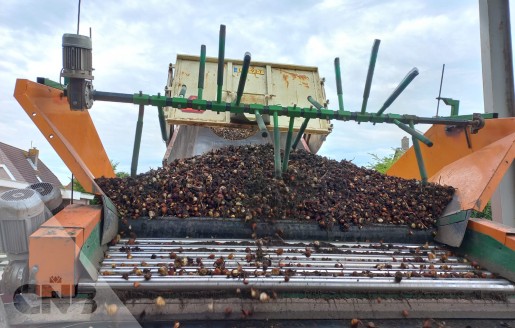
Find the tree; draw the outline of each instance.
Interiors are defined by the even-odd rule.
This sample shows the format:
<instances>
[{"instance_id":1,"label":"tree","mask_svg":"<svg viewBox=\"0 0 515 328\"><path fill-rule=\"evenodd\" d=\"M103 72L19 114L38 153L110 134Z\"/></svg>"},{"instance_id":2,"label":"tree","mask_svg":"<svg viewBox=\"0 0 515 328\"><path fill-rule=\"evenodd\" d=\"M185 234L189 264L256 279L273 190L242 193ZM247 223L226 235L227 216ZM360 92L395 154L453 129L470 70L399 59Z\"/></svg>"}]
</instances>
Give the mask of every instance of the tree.
<instances>
[{"instance_id":1,"label":"tree","mask_svg":"<svg viewBox=\"0 0 515 328\"><path fill-rule=\"evenodd\" d=\"M81 192L86 192L82 185L74 178L72 179L73 183L72 188L74 191Z\"/></svg>"},{"instance_id":2,"label":"tree","mask_svg":"<svg viewBox=\"0 0 515 328\"><path fill-rule=\"evenodd\" d=\"M115 170L116 177L121 178L126 178L130 176L130 174L128 173L123 171L117 172L117 168L119 164L119 162L113 162L111 159L111 164L113 168L114 172Z\"/></svg>"},{"instance_id":3,"label":"tree","mask_svg":"<svg viewBox=\"0 0 515 328\"><path fill-rule=\"evenodd\" d=\"M124 171L120 172L116 172L116 176L119 178L125 178L130 177L130 174L126 172L122 172Z\"/></svg>"},{"instance_id":4,"label":"tree","mask_svg":"<svg viewBox=\"0 0 515 328\"><path fill-rule=\"evenodd\" d=\"M380 157L375 154L370 154L373 158L373 163L369 163L367 166L368 168L373 169L383 174L385 174L392 165L402 156L403 152L395 149L394 153L388 156Z\"/></svg>"},{"instance_id":5,"label":"tree","mask_svg":"<svg viewBox=\"0 0 515 328\"><path fill-rule=\"evenodd\" d=\"M130 176L129 173L121 171L122 172L116 172L117 167L119 164L119 162L113 162L111 159L111 165L114 171L115 171L116 177L121 178L125 178ZM82 185L75 179L73 179L73 183L72 187L74 191L82 192L86 192Z\"/></svg>"}]
</instances>

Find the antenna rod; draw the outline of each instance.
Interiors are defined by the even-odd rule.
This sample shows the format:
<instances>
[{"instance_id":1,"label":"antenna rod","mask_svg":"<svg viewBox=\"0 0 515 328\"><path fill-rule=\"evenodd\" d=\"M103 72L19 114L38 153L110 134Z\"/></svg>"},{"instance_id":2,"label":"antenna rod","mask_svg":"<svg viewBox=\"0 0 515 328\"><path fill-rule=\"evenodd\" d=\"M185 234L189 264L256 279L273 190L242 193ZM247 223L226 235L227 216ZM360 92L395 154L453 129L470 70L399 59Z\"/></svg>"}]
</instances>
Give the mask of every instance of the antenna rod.
<instances>
[{"instance_id":1,"label":"antenna rod","mask_svg":"<svg viewBox=\"0 0 515 328\"><path fill-rule=\"evenodd\" d=\"M442 87L443 81L444 72L445 68L445 64L443 64L442 69L441 80L440 84L439 93L437 100L438 100L437 104L436 117L438 117L439 111L439 106L441 94Z\"/></svg>"},{"instance_id":2,"label":"antenna rod","mask_svg":"<svg viewBox=\"0 0 515 328\"><path fill-rule=\"evenodd\" d=\"M81 0L79 0L78 5L78 10L77 25L77 35L79 35L80 18L80 14Z\"/></svg>"}]
</instances>

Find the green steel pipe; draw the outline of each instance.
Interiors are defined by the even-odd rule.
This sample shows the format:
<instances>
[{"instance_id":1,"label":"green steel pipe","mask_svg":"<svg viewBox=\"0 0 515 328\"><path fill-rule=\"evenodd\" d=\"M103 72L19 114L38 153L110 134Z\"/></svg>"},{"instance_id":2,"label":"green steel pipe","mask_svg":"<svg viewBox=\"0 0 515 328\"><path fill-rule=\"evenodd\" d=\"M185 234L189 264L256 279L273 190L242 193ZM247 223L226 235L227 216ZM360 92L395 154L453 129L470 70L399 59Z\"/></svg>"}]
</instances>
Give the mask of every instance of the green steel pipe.
<instances>
[{"instance_id":1,"label":"green steel pipe","mask_svg":"<svg viewBox=\"0 0 515 328\"><path fill-rule=\"evenodd\" d=\"M340 112L344 111L343 97L342 84L341 77L340 60L338 56L334 61L335 71L336 83L338 99L339 109Z\"/></svg>"},{"instance_id":2,"label":"green steel pipe","mask_svg":"<svg viewBox=\"0 0 515 328\"><path fill-rule=\"evenodd\" d=\"M280 142L280 136L279 125L278 114L276 111L273 116L274 124L274 157L275 177L278 179L282 177L281 164Z\"/></svg>"},{"instance_id":3,"label":"green steel pipe","mask_svg":"<svg viewBox=\"0 0 515 328\"><path fill-rule=\"evenodd\" d=\"M156 95L140 94L130 94L106 92L93 90L92 94L94 101L103 101L149 105L159 107L157 106L180 108L191 108L199 110L208 110L218 112L243 113L254 114L257 109L260 113L273 115L276 111L280 116L293 117L301 117L306 119L317 118L341 121L350 121L380 123L393 123L394 118L407 125L411 120L417 124L427 124L454 125L459 127L476 126L480 123L477 118L472 115L463 115L456 117L421 117L414 115L385 114L379 115L372 113L361 114L360 112L343 111L342 113L331 109L324 108L320 110L313 108L306 107L270 105L254 104L237 106L232 103L219 103L202 100L177 97L170 98ZM480 114L481 119L496 118L496 115Z\"/></svg>"},{"instance_id":4,"label":"green steel pipe","mask_svg":"<svg viewBox=\"0 0 515 328\"><path fill-rule=\"evenodd\" d=\"M164 111L162 107L160 105L158 108L158 114L160 126L161 133L163 141L168 142L168 137L166 127L166 123L164 115Z\"/></svg>"},{"instance_id":5,"label":"green steel pipe","mask_svg":"<svg viewBox=\"0 0 515 328\"><path fill-rule=\"evenodd\" d=\"M413 145L415 152L421 178L422 182L423 185L427 184L427 173L421 151L420 146L418 142L418 139L413 136L412 139ZM413 121L410 121L409 126L410 128L414 130L414 125Z\"/></svg>"},{"instance_id":6,"label":"green steel pipe","mask_svg":"<svg viewBox=\"0 0 515 328\"><path fill-rule=\"evenodd\" d=\"M319 103L311 96L308 96L307 98L310 103L316 108L319 110L321 110L325 108Z\"/></svg>"},{"instance_id":7,"label":"green steel pipe","mask_svg":"<svg viewBox=\"0 0 515 328\"><path fill-rule=\"evenodd\" d=\"M222 92L223 80L224 68L225 46L226 30L226 26L224 25L220 25L219 40L218 66L217 77L217 102L221 104L222 98Z\"/></svg>"},{"instance_id":8,"label":"green steel pipe","mask_svg":"<svg viewBox=\"0 0 515 328\"><path fill-rule=\"evenodd\" d=\"M361 108L361 112L362 114L366 113L366 109L371 88L375 67L375 66L377 59L379 47L381 41L379 39L375 39L373 44L366 80L363 96L363 100Z\"/></svg>"},{"instance_id":9,"label":"green steel pipe","mask_svg":"<svg viewBox=\"0 0 515 328\"><path fill-rule=\"evenodd\" d=\"M286 142L283 161L282 164L282 171L283 173L287 172L288 167L289 157L291 150L291 145L295 118L294 117L290 117L289 125L288 129Z\"/></svg>"},{"instance_id":10,"label":"green steel pipe","mask_svg":"<svg viewBox=\"0 0 515 328\"><path fill-rule=\"evenodd\" d=\"M261 132L262 137L264 138L268 137L268 131L265 124L263 119L259 111L260 110L255 110L255 115L258 126Z\"/></svg>"},{"instance_id":11,"label":"green steel pipe","mask_svg":"<svg viewBox=\"0 0 515 328\"><path fill-rule=\"evenodd\" d=\"M187 86L183 84L181 87L181 89L179 93L179 97L184 98L185 98L186 93L187 89Z\"/></svg>"},{"instance_id":12,"label":"green steel pipe","mask_svg":"<svg viewBox=\"0 0 515 328\"><path fill-rule=\"evenodd\" d=\"M206 54L206 47L205 45L201 45L201 49L200 62L199 71L198 88L198 92L197 99L202 100L203 96L204 83L205 75Z\"/></svg>"},{"instance_id":13,"label":"green steel pipe","mask_svg":"<svg viewBox=\"0 0 515 328\"><path fill-rule=\"evenodd\" d=\"M140 148L142 132L143 124L144 109L144 105L139 105L139 110L137 123L136 128L134 145L131 166L131 177L136 177L138 162Z\"/></svg>"},{"instance_id":14,"label":"green steel pipe","mask_svg":"<svg viewBox=\"0 0 515 328\"><path fill-rule=\"evenodd\" d=\"M245 86L246 81L250 65L251 55L249 52L246 52L244 58L237 91L237 96L235 104L239 107L241 100Z\"/></svg>"},{"instance_id":15,"label":"green steel pipe","mask_svg":"<svg viewBox=\"0 0 515 328\"><path fill-rule=\"evenodd\" d=\"M382 114L396 99L413 80L419 73L418 69L415 67L408 73L397 87L385 102L381 108L377 113L376 116L378 116Z\"/></svg>"},{"instance_id":16,"label":"green steel pipe","mask_svg":"<svg viewBox=\"0 0 515 328\"><path fill-rule=\"evenodd\" d=\"M403 130L408 133L414 138L422 142L429 147L433 147L433 142L425 136L414 129L396 119L392 122Z\"/></svg>"},{"instance_id":17,"label":"green steel pipe","mask_svg":"<svg viewBox=\"0 0 515 328\"><path fill-rule=\"evenodd\" d=\"M56 82L47 78L39 77L37 77L37 83L46 85L47 86L61 90L64 90L64 87L58 82Z\"/></svg>"},{"instance_id":18,"label":"green steel pipe","mask_svg":"<svg viewBox=\"0 0 515 328\"><path fill-rule=\"evenodd\" d=\"M292 146L292 149L296 149L298 144L300 141L308 124L310 119L308 118L306 118L303 122L301 126L294 142Z\"/></svg>"}]
</instances>

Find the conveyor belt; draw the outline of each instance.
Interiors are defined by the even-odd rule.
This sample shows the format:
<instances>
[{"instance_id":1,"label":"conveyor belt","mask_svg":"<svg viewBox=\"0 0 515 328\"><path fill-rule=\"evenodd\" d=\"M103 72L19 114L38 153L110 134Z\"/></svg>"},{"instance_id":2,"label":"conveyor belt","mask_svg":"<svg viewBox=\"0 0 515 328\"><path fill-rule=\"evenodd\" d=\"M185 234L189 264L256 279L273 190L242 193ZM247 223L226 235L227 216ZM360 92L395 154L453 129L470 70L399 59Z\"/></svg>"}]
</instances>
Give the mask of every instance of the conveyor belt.
<instances>
[{"instance_id":1,"label":"conveyor belt","mask_svg":"<svg viewBox=\"0 0 515 328\"><path fill-rule=\"evenodd\" d=\"M138 290L179 291L230 291L254 288L271 291L298 292L364 293L377 292L385 293L392 292L468 293L475 292L505 294L515 293L515 287L512 283L455 256L452 251L439 245L433 245L331 242L318 243L297 241L277 242L219 239L137 239L135 245L127 245L128 240L121 240L119 244L110 247L102 264L98 282L81 282L79 288L100 288L107 285L115 290L136 290L135 282ZM150 280L145 280L143 273L136 275L135 268L151 273ZM216 262L219 258L218 266L225 274L216 275ZM164 266L168 271L164 275L160 275L158 269Z\"/></svg>"}]
</instances>

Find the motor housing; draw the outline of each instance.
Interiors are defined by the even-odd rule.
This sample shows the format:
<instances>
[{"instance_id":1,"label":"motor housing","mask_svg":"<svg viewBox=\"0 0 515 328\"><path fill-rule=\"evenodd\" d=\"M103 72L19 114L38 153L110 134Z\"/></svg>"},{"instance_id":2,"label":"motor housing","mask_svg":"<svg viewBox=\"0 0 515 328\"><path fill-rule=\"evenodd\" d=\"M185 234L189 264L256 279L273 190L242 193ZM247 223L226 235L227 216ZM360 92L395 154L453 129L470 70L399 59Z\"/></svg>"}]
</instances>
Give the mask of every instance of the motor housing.
<instances>
[{"instance_id":1,"label":"motor housing","mask_svg":"<svg viewBox=\"0 0 515 328\"><path fill-rule=\"evenodd\" d=\"M62 196L59 188L50 183L46 182L41 182L39 183L32 184L26 188L31 189L36 191L42 200L50 216L45 219L47 219L56 214L63 208Z\"/></svg>"},{"instance_id":2,"label":"motor housing","mask_svg":"<svg viewBox=\"0 0 515 328\"><path fill-rule=\"evenodd\" d=\"M91 108L93 104L92 94L93 90L92 82L93 78L92 55L92 43L91 38L82 35L74 34L64 34L62 38L63 54L63 67L60 76L65 78L65 84L67 84L66 92L71 110L82 110Z\"/></svg>"},{"instance_id":3,"label":"motor housing","mask_svg":"<svg viewBox=\"0 0 515 328\"><path fill-rule=\"evenodd\" d=\"M44 203L37 192L31 189L13 189L0 194L0 250L6 253L10 259L28 258L28 242L29 236L39 228L46 220L45 209Z\"/></svg>"}]
</instances>

